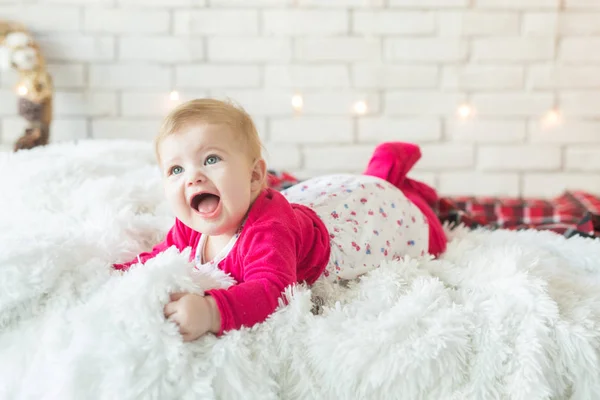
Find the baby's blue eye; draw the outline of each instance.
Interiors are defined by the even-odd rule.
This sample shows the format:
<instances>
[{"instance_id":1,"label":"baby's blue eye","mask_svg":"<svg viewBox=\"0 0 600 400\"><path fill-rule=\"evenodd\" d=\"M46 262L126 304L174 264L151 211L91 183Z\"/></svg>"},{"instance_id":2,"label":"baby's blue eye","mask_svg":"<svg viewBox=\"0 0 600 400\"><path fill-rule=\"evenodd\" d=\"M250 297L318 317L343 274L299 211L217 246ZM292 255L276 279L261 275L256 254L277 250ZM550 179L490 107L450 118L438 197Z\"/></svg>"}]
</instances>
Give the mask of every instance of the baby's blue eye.
<instances>
[{"instance_id":1,"label":"baby's blue eye","mask_svg":"<svg viewBox=\"0 0 600 400\"><path fill-rule=\"evenodd\" d=\"M215 155L210 155L212 156L208 156L205 161L205 165L210 165L215 164L221 160L221 158L220 157Z\"/></svg>"},{"instance_id":2,"label":"baby's blue eye","mask_svg":"<svg viewBox=\"0 0 600 400\"><path fill-rule=\"evenodd\" d=\"M179 174L183 172L183 168L179 166L175 166L171 168L171 174Z\"/></svg>"}]
</instances>

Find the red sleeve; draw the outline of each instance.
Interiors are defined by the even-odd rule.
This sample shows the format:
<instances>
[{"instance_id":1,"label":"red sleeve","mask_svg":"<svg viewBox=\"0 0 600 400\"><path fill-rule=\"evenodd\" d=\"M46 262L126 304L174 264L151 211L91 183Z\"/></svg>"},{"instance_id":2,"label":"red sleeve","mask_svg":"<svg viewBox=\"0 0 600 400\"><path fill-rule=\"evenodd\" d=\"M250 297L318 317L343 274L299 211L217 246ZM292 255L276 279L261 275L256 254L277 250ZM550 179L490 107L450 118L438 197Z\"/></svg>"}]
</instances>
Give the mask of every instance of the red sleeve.
<instances>
[{"instance_id":1,"label":"red sleeve","mask_svg":"<svg viewBox=\"0 0 600 400\"><path fill-rule=\"evenodd\" d=\"M144 252L140 254L134 259L128 262L121 264L114 264L112 268L119 270L127 270L133 265L139 262L143 264L150 259L174 245L181 251L182 251L189 246L191 229L186 226L177 219L174 225L168 232L165 239L160 243L154 246L150 252Z\"/></svg>"},{"instance_id":2,"label":"red sleeve","mask_svg":"<svg viewBox=\"0 0 600 400\"><path fill-rule=\"evenodd\" d=\"M279 223L275 224L271 223L252 227L242 235L239 250L242 254L243 282L226 289L214 289L206 292L214 298L218 307L221 318L221 327L219 335L228 330L238 329L243 326L250 327L257 323L262 322L277 308L279 298L286 287L296 282L296 244L293 235L287 227Z\"/></svg>"}]
</instances>

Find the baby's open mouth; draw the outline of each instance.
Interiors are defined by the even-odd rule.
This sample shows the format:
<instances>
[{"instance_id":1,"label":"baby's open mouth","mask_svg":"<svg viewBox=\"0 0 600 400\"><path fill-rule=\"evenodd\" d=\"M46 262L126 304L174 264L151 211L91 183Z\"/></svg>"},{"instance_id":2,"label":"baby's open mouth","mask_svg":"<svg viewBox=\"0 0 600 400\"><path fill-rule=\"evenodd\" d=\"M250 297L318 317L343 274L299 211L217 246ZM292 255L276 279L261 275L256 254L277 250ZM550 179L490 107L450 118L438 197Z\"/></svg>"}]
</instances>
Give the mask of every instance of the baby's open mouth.
<instances>
[{"instance_id":1,"label":"baby's open mouth","mask_svg":"<svg viewBox=\"0 0 600 400\"><path fill-rule=\"evenodd\" d=\"M200 193L193 196L191 200L191 207L195 210L202 214L210 214L214 212L217 208L220 201L220 197L216 195L209 193Z\"/></svg>"}]
</instances>

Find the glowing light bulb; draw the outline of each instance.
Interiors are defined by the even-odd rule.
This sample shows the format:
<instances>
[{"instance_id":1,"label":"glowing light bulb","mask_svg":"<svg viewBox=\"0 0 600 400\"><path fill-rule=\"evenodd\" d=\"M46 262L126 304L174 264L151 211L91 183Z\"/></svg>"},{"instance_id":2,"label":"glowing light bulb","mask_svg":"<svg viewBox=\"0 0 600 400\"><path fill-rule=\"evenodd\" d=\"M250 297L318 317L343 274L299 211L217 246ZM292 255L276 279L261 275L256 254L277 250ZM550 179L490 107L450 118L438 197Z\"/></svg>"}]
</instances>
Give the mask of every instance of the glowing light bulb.
<instances>
[{"instance_id":1,"label":"glowing light bulb","mask_svg":"<svg viewBox=\"0 0 600 400\"><path fill-rule=\"evenodd\" d=\"M473 108L469 105L468 104L464 104L460 106L459 107L457 111L458 115L461 119L467 119L473 116L474 112Z\"/></svg>"},{"instance_id":2,"label":"glowing light bulb","mask_svg":"<svg viewBox=\"0 0 600 400\"><path fill-rule=\"evenodd\" d=\"M556 109L552 109L544 116L542 121L544 125L548 127L553 126L560 124L561 120L561 113Z\"/></svg>"},{"instance_id":3,"label":"glowing light bulb","mask_svg":"<svg viewBox=\"0 0 600 400\"><path fill-rule=\"evenodd\" d=\"M23 85L19 85L17 88L17 93L21 96L25 96L28 92L28 88Z\"/></svg>"},{"instance_id":4,"label":"glowing light bulb","mask_svg":"<svg viewBox=\"0 0 600 400\"><path fill-rule=\"evenodd\" d=\"M170 100L175 101L179 101L180 97L179 92L177 91L171 91L170 94Z\"/></svg>"},{"instance_id":5,"label":"glowing light bulb","mask_svg":"<svg viewBox=\"0 0 600 400\"><path fill-rule=\"evenodd\" d=\"M355 103L353 108L356 114L363 115L367 112L368 108L366 102L361 100Z\"/></svg>"},{"instance_id":6,"label":"glowing light bulb","mask_svg":"<svg viewBox=\"0 0 600 400\"><path fill-rule=\"evenodd\" d=\"M297 94L293 96L292 97L291 103L293 108L297 111L301 111L303 107L303 97L299 94Z\"/></svg>"}]
</instances>

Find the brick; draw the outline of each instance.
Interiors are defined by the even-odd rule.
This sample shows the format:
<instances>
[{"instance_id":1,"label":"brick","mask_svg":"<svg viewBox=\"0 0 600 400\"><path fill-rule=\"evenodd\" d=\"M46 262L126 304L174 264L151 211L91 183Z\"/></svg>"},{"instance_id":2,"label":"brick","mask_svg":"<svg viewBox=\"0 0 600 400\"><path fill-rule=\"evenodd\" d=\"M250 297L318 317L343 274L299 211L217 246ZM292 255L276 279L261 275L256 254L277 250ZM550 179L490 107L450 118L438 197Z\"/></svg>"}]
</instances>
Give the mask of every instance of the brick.
<instances>
[{"instance_id":1,"label":"brick","mask_svg":"<svg viewBox=\"0 0 600 400\"><path fill-rule=\"evenodd\" d=\"M342 118L328 118L301 117L290 119L277 119L271 120L269 136L271 142L278 143L351 143L353 139L353 122L350 117Z\"/></svg>"},{"instance_id":2,"label":"brick","mask_svg":"<svg viewBox=\"0 0 600 400\"><path fill-rule=\"evenodd\" d=\"M554 101L553 95L549 93L537 93L515 92L513 93L473 94L471 103L474 107L478 115L507 116L513 117L522 116L540 116L544 114L553 107Z\"/></svg>"},{"instance_id":3,"label":"brick","mask_svg":"<svg viewBox=\"0 0 600 400\"><path fill-rule=\"evenodd\" d=\"M441 144L425 144L420 146L423 157L414 167L418 170L444 170L449 168L458 169L471 168L474 164L474 147L470 144L456 144L445 143Z\"/></svg>"},{"instance_id":4,"label":"brick","mask_svg":"<svg viewBox=\"0 0 600 400\"><path fill-rule=\"evenodd\" d=\"M440 140L442 136L441 123L439 119L410 119L370 117L372 118L362 118L358 120L358 140L362 142L373 142L377 143L385 141L401 141L421 143Z\"/></svg>"},{"instance_id":5,"label":"brick","mask_svg":"<svg viewBox=\"0 0 600 400\"><path fill-rule=\"evenodd\" d=\"M263 156L267 162L268 168L273 169L288 170L300 167L302 162L300 149L296 146L268 142L264 144L265 150Z\"/></svg>"},{"instance_id":6,"label":"brick","mask_svg":"<svg viewBox=\"0 0 600 400\"><path fill-rule=\"evenodd\" d=\"M552 170L556 170L560 169L562 161L561 156L561 150L559 146L551 145L535 144L537 145L508 145L504 146L490 145L483 145L478 148L478 168L485 171L493 170L508 171Z\"/></svg>"},{"instance_id":7,"label":"brick","mask_svg":"<svg viewBox=\"0 0 600 400\"><path fill-rule=\"evenodd\" d=\"M54 94L53 113L57 116L113 116L117 115L117 95L113 92L100 92L96 91L90 92L63 92L59 91Z\"/></svg>"},{"instance_id":8,"label":"brick","mask_svg":"<svg viewBox=\"0 0 600 400\"><path fill-rule=\"evenodd\" d=\"M253 35L258 33L258 12L255 10L219 10L215 9L209 10L187 10L174 11L174 26L175 34L221 35Z\"/></svg>"},{"instance_id":9,"label":"brick","mask_svg":"<svg viewBox=\"0 0 600 400\"><path fill-rule=\"evenodd\" d=\"M118 52L120 60L131 61L151 61L165 63L190 62L204 60L204 45L202 40L178 37L166 36L145 36L143 37L120 37L118 44Z\"/></svg>"},{"instance_id":10,"label":"brick","mask_svg":"<svg viewBox=\"0 0 600 400\"><path fill-rule=\"evenodd\" d=\"M339 171L362 170L366 166L372 155L374 149L374 145L357 145L347 146L328 145L324 146L305 146L303 150L304 162L304 167L309 170L330 171L341 172Z\"/></svg>"},{"instance_id":11,"label":"brick","mask_svg":"<svg viewBox=\"0 0 600 400\"><path fill-rule=\"evenodd\" d=\"M12 145L24 132L29 123L23 118L16 116L12 117L5 117L0 120L1 124L0 133L1 131L0 138L2 143L8 144Z\"/></svg>"},{"instance_id":12,"label":"brick","mask_svg":"<svg viewBox=\"0 0 600 400\"><path fill-rule=\"evenodd\" d=\"M237 7L241 6L246 7L251 7L274 6L281 6L281 7L295 3L295 0L211 0L210 5L214 7Z\"/></svg>"},{"instance_id":13,"label":"brick","mask_svg":"<svg viewBox=\"0 0 600 400\"><path fill-rule=\"evenodd\" d=\"M600 110L598 106L600 99L600 93L583 91L581 92L566 92L564 91L559 94L561 108L562 112L570 117L576 116L593 117L600 117Z\"/></svg>"},{"instance_id":14,"label":"brick","mask_svg":"<svg viewBox=\"0 0 600 400\"><path fill-rule=\"evenodd\" d=\"M364 115L377 114L380 110L380 102L378 93L346 90L339 90L335 91L330 91L308 92L303 93L303 99L304 103L302 113L306 115L337 115L348 116L355 115L354 107L356 103L361 101L366 103L367 108Z\"/></svg>"},{"instance_id":15,"label":"brick","mask_svg":"<svg viewBox=\"0 0 600 400\"><path fill-rule=\"evenodd\" d=\"M148 141L153 139L156 135L160 126L160 119L119 119L111 118L109 119L96 119L92 120L92 137L95 139L127 139Z\"/></svg>"},{"instance_id":16,"label":"brick","mask_svg":"<svg viewBox=\"0 0 600 400\"><path fill-rule=\"evenodd\" d=\"M465 95L460 93L426 92L416 91L415 92L405 91L399 92L389 91L385 94L384 103L385 107L384 112L387 115L419 115L434 116L455 115L458 107L465 101Z\"/></svg>"},{"instance_id":17,"label":"brick","mask_svg":"<svg viewBox=\"0 0 600 400\"><path fill-rule=\"evenodd\" d=\"M296 39L295 53L295 57L300 60L317 61L333 61L337 62L348 61L378 61L381 57L381 44L379 39L371 38L339 37L332 38L324 37L317 38L302 38Z\"/></svg>"},{"instance_id":18,"label":"brick","mask_svg":"<svg viewBox=\"0 0 600 400\"><path fill-rule=\"evenodd\" d=\"M528 87L535 89L585 89L600 88L600 66L596 67L590 66L566 66L544 65L534 65L529 68L528 79Z\"/></svg>"},{"instance_id":19,"label":"brick","mask_svg":"<svg viewBox=\"0 0 600 400\"><path fill-rule=\"evenodd\" d=\"M444 67L442 75L442 88L446 89L467 90L515 89L522 89L524 80L524 71L522 66L498 66L476 65L466 65L464 66L450 66Z\"/></svg>"},{"instance_id":20,"label":"brick","mask_svg":"<svg viewBox=\"0 0 600 400\"><path fill-rule=\"evenodd\" d=\"M467 43L458 39L432 38L396 39L385 39L384 44L385 58L393 61L412 62L448 62L465 61L467 53Z\"/></svg>"},{"instance_id":21,"label":"brick","mask_svg":"<svg viewBox=\"0 0 600 400\"><path fill-rule=\"evenodd\" d=\"M460 142L487 143L499 143L524 142L526 135L526 124L525 120L516 120L512 121L506 120L486 120L478 119L463 121L459 121L454 119L446 122L446 135L450 140Z\"/></svg>"},{"instance_id":22,"label":"brick","mask_svg":"<svg viewBox=\"0 0 600 400\"><path fill-rule=\"evenodd\" d=\"M144 34L153 33L168 33L170 28L170 16L168 11L164 10L125 9L92 7L84 8L84 29L86 32L103 33L113 33L117 34L122 33Z\"/></svg>"},{"instance_id":23,"label":"brick","mask_svg":"<svg viewBox=\"0 0 600 400\"><path fill-rule=\"evenodd\" d=\"M85 118L54 118L50 130L50 141L53 142L86 138L87 136L87 123ZM20 117L8 117L2 119L2 126L1 130L2 134L0 137L2 142L13 144L23 133L28 124L26 120Z\"/></svg>"},{"instance_id":24,"label":"brick","mask_svg":"<svg viewBox=\"0 0 600 400\"><path fill-rule=\"evenodd\" d=\"M600 146L592 147L587 146L585 147L569 147L566 149L565 168L566 170L591 172L592 171L600 172L600 150Z\"/></svg>"},{"instance_id":25,"label":"brick","mask_svg":"<svg viewBox=\"0 0 600 400\"><path fill-rule=\"evenodd\" d=\"M600 9L600 1L598 0L565 0L565 7L567 10L572 9L590 9L595 10Z\"/></svg>"},{"instance_id":26,"label":"brick","mask_svg":"<svg viewBox=\"0 0 600 400\"><path fill-rule=\"evenodd\" d=\"M158 88L168 90L172 88L171 77L171 68L163 66L151 65L143 65L123 64L121 65L94 65L90 66L89 77L90 87L95 88Z\"/></svg>"},{"instance_id":27,"label":"brick","mask_svg":"<svg viewBox=\"0 0 600 400\"><path fill-rule=\"evenodd\" d=\"M346 34L348 31L348 19L346 10L302 10L268 9L263 11L262 15L263 27L263 33L269 35L333 35Z\"/></svg>"},{"instance_id":28,"label":"brick","mask_svg":"<svg viewBox=\"0 0 600 400\"><path fill-rule=\"evenodd\" d=\"M265 85L273 87L294 88L300 89L305 88L335 88L339 87L346 88L350 86L350 81L348 69L345 65L333 64L321 64L317 65L267 65L265 71Z\"/></svg>"},{"instance_id":29,"label":"brick","mask_svg":"<svg viewBox=\"0 0 600 400\"><path fill-rule=\"evenodd\" d=\"M520 23L518 13L508 12L498 12L462 11L460 12L450 11L438 13L439 35L443 37L454 36L478 36L501 35L519 35Z\"/></svg>"},{"instance_id":30,"label":"brick","mask_svg":"<svg viewBox=\"0 0 600 400\"><path fill-rule=\"evenodd\" d=\"M477 0L477 8L504 9L515 9L519 10L524 9L558 9L559 7L560 0L529 0L525 1L517 0Z\"/></svg>"},{"instance_id":31,"label":"brick","mask_svg":"<svg viewBox=\"0 0 600 400\"><path fill-rule=\"evenodd\" d=\"M596 173L524 173L523 195L529 197L536 197L551 198L562 194L567 190L585 190L593 194L600 195L600 174Z\"/></svg>"},{"instance_id":32,"label":"brick","mask_svg":"<svg viewBox=\"0 0 600 400\"><path fill-rule=\"evenodd\" d=\"M596 37L566 37L561 40L559 50L559 56L560 60L570 62L579 62L583 63L596 62L600 61L600 53L598 50L600 47L600 38Z\"/></svg>"},{"instance_id":33,"label":"brick","mask_svg":"<svg viewBox=\"0 0 600 400\"><path fill-rule=\"evenodd\" d=\"M103 36L63 35L53 35L49 36L38 37L37 40L41 48L44 49L44 55L48 61L67 61L71 62L86 61L110 61L115 59L115 42L113 37Z\"/></svg>"},{"instance_id":34,"label":"brick","mask_svg":"<svg viewBox=\"0 0 600 400\"><path fill-rule=\"evenodd\" d=\"M220 65L211 64L207 65L187 65L176 67L176 87L209 88L247 88L258 87L260 83L260 70L258 66L245 65Z\"/></svg>"},{"instance_id":35,"label":"brick","mask_svg":"<svg viewBox=\"0 0 600 400\"><path fill-rule=\"evenodd\" d=\"M44 4L60 4L64 5L68 4L75 5L87 5L85 6L94 5L113 5L114 0L37 0L37 3Z\"/></svg>"},{"instance_id":36,"label":"brick","mask_svg":"<svg viewBox=\"0 0 600 400\"><path fill-rule=\"evenodd\" d=\"M599 14L588 12L584 13L574 12L561 13L560 20L560 33L564 35L571 35L575 36L578 35L583 36L600 35L600 25L598 22ZM598 8L600 11L600 2L598 2L599 6Z\"/></svg>"},{"instance_id":37,"label":"brick","mask_svg":"<svg viewBox=\"0 0 600 400\"><path fill-rule=\"evenodd\" d=\"M8 20L17 21L23 24L30 29L34 30L36 34L48 32L75 32L79 30L81 25L79 8L70 6L58 5L48 6L29 4L26 5L0 6L0 14L3 20Z\"/></svg>"},{"instance_id":38,"label":"brick","mask_svg":"<svg viewBox=\"0 0 600 400\"><path fill-rule=\"evenodd\" d=\"M267 118L265 117L258 117L252 116L253 121L258 133L260 140L264 143L268 138L267 122Z\"/></svg>"},{"instance_id":39,"label":"brick","mask_svg":"<svg viewBox=\"0 0 600 400\"><path fill-rule=\"evenodd\" d=\"M537 36L544 37L553 36L557 34L559 23L559 14L556 12L528 12L523 15L523 27L522 31L525 36Z\"/></svg>"},{"instance_id":40,"label":"brick","mask_svg":"<svg viewBox=\"0 0 600 400\"><path fill-rule=\"evenodd\" d=\"M182 90L177 90L179 97L179 101L172 101L173 103L184 102L190 100L207 97L209 95L208 91L200 89L195 89L185 88ZM156 95L161 94L165 98L167 94L154 92ZM168 96L170 100L170 91ZM137 92L131 92L132 94Z\"/></svg>"},{"instance_id":41,"label":"brick","mask_svg":"<svg viewBox=\"0 0 600 400\"><path fill-rule=\"evenodd\" d=\"M180 93L180 101L174 101L170 99L169 93L163 92L124 92L121 96L121 114L125 117L164 117L173 108L181 102L187 100L184 94Z\"/></svg>"},{"instance_id":42,"label":"brick","mask_svg":"<svg viewBox=\"0 0 600 400\"><path fill-rule=\"evenodd\" d=\"M292 2L295 5L303 7L307 6L317 8L345 8L349 7L356 8L380 8L385 6L386 0L367 0L369 1L361 0L330 0L326 1L320 0L296 0ZM289 0L285 0L283 1L289 2Z\"/></svg>"},{"instance_id":43,"label":"brick","mask_svg":"<svg viewBox=\"0 0 600 400\"><path fill-rule=\"evenodd\" d=\"M189 6L198 7L205 6L208 2L205 0L115 0L117 5L130 6L142 6L145 8L152 7L163 8L172 7ZM215 2L215 0L211 0L211 4Z\"/></svg>"},{"instance_id":44,"label":"brick","mask_svg":"<svg viewBox=\"0 0 600 400\"><path fill-rule=\"evenodd\" d=\"M559 124L551 127L543 124L539 121L532 121L529 125L529 134L531 142L536 143L578 144L600 144L600 122L594 121L579 121L571 119L566 119Z\"/></svg>"},{"instance_id":45,"label":"brick","mask_svg":"<svg viewBox=\"0 0 600 400\"><path fill-rule=\"evenodd\" d=\"M18 115L18 100L16 95L13 90L6 90L2 89L4 90L0 90L0 116L14 116Z\"/></svg>"},{"instance_id":46,"label":"brick","mask_svg":"<svg viewBox=\"0 0 600 400\"><path fill-rule=\"evenodd\" d=\"M526 38L513 38L507 37L505 38L489 38L475 39L472 44L472 59L475 61L505 61L509 62L536 61L544 61L553 59L554 55L554 43L553 39L547 38L534 38L530 37Z\"/></svg>"},{"instance_id":47,"label":"brick","mask_svg":"<svg viewBox=\"0 0 600 400\"><path fill-rule=\"evenodd\" d=\"M53 82L54 89L81 88L85 86L85 70L83 64L50 64L46 66L48 73L52 76Z\"/></svg>"},{"instance_id":48,"label":"brick","mask_svg":"<svg viewBox=\"0 0 600 400\"><path fill-rule=\"evenodd\" d=\"M259 116L292 116L294 113L291 102L292 96L288 91L264 90L216 90L211 93L211 97L232 101L242 106L252 117Z\"/></svg>"},{"instance_id":49,"label":"brick","mask_svg":"<svg viewBox=\"0 0 600 400\"><path fill-rule=\"evenodd\" d=\"M384 35L388 34L395 35L406 35L413 34L417 35L426 34L434 34L436 27L434 13L430 12L396 11L398 10L374 11L359 11L353 12L352 25L352 31L359 34L378 35Z\"/></svg>"},{"instance_id":50,"label":"brick","mask_svg":"<svg viewBox=\"0 0 600 400\"><path fill-rule=\"evenodd\" d=\"M390 7L422 8L431 8L435 9L442 8L461 8L470 6L470 0L389 0Z\"/></svg>"},{"instance_id":51,"label":"brick","mask_svg":"<svg viewBox=\"0 0 600 400\"><path fill-rule=\"evenodd\" d=\"M15 91L15 88L18 81L19 73L14 69L8 69L4 70L0 70L0 87L5 88L13 92Z\"/></svg>"},{"instance_id":52,"label":"brick","mask_svg":"<svg viewBox=\"0 0 600 400\"><path fill-rule=\"evenodd\" d=\"M441 172L439 176L439 181L438 192L443 196L462 196L466 195L479 196L504 196L515 197L519 196L519 173L493 173L471 172Z\"/></svg>"},{"instance_id":53,"label":"brick","mask_svg":"<svg viewBox=\"0 0 600 400\"><path fill-rule=\"evenodd\" d=\"M263 37L257 38L247 38L213 37L208 39L208 58L212 61L233 61L237 62L260 61L287 61L291 59L292 54L291 43L290 39L284 38L267 38Z\"/></svg>"},{"instance_id":54,"label":"brick","mask_svg":"<svg viewBox=\"0 0 600 400\"><path fill-rule=\"evenodd\" d=\"M356 64L352 66L352 78L353 86L361 88L394 89L392 88L407 89L430 88L437 87L438 77L438 68L435 66L406 66L383 64Z\"/></svg>"},{"instance_id":55,"label":"brick","mask_svg":"<svg viewBox=\"0 0 600 400\"><path fill-rule=\"evenodd\" d=\"M88 135L88 126L86 118L58 118L53 120L51 128L51 134L50 141L53 143L67 141L71 141L79 139L86 139Z\"/></svg>"}]
</instances>

